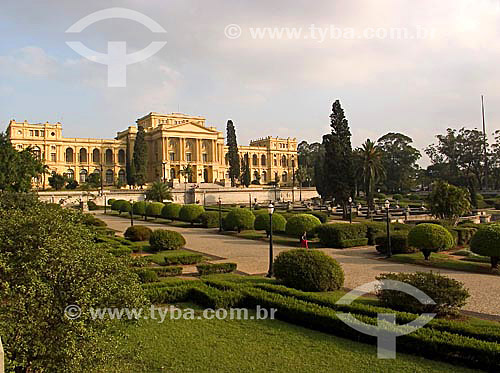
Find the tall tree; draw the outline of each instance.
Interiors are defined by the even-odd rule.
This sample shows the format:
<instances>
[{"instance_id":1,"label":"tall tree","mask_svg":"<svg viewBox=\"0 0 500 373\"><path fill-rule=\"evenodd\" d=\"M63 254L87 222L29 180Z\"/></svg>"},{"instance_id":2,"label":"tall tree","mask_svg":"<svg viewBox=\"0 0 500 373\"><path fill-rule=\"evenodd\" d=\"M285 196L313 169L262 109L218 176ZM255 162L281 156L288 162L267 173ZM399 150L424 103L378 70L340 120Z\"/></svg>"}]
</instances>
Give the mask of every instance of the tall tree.
<instances>
[{"instance_id":1,"label":"tall tree","mask_svg":"<svg viewBox=\"0 0 500 373\"><path fill-rule=\"evenodd\" d=\"M129 146L127 146L126 155L126 176L127 184L131 186L135 185L136 183L135 178L136 180L135 169L131 155L130 156Z\"/></svg>"},{"instance_id":2,"label":"tall tree","mask_svg":"<svg viewBox=\"0 0 500 373\"><path fill-rule=\"evenodd\" d=\"M323 192L322 198L335 198L335 202L341 204L343 208L344 218L347 214L347 199L352 195L354 182L352 168L353 155L351 143L351 135L349 125L339 100L336 100L332 106L332 112L330 116L331 124L331 133L323 136L323 143L325 150L325 155L323 165L323 176L324 184L321 188Z\"/></svg>"},{"instance_id":3,"label":"tall tree","mask_svg":"<svg viewBox=\"0 0 500 373\"><path fill-rule=\"evenodd\" d=\"M163 181L155 181L151 185L146 192L146 196L147 200L162 202L165 200L171 200L172 198L172 194L170 189L167 184L162 182Z\"/></svg>"},{"instance_id":4,"label":"tall tree","mask_svg":"<svg viewBox=\"0 0 500 373\"><path fill-rule=\"evenodd\" d=\"M371 211L374 205L373 200L375 183L384 176L385 172L382 162L383 154L380 148L371 140L367 139L365 143L361 147L357 149L356 153L359 158L361 166L361 172L364 190L368 206L368 216L371 216Z\"/></svg>"},{"instance_id":5,"label":"tall tree","mask_svg":"<svg viewBox=\"0 0 500 373\"><path fill-rule=\"evenodd\" d=\"M428 200L432 214L441 219L448 219L453 220L456 222L459 217L469 213L471 209L470 196L467 190L454 186L443 181L437 181L432 186L432 192L428 195Z\"/></svg>"},{"instance_id":6,"label":"tall tree","mask_svg":"<svg viewBox=\"0 0 500 373\"><path fill-rule=\"evenodd\" d=\"M251 180L250 168L249 163L250 163L248 155L248 153L245 158L243 160L243 169L241 177L241 184L247 187L249 187Z\"/></svg>"},{"instance_id":7,"label":"tall tree","mask_svg":"<svg viewBox=\"0 0 500 373\"><path fill-rule=\"evenodd\" d=\"M231 180L231 185L234 186L236 181L240 176L240 158L238 152L237 138L234 125L232 120L228 120L227 125L227 140L228 150L229 172L229 176Z\"/></svg>"},{"instance_id":8,"label":"tall tree","mask_svg":"<svg viewBox=\"0 0 500 373\"><path fill-rule=\"evenodd\" d=\"M315 166L318 161L318 159L323 148L322 144L317 142L309 144L307 141L302 141L297 145L298 163L299 167L303 169L305 173L303 182L307 184L307 186L316 185Z\"/></svg>"},{"instance_id":9,"label":"tall tree","mask_svg":"<svg viewBox=\"0 0 500 373\"><path fill-rule=\"evenodd\" d=\"M40 160L35 156L30 148L26 148L21 151L17 151L13 146L5 133L0 133L0 190L14 191L19 192L26 192L30 190L32 185L32 179L37 177L44 172L44 167Z\"/></svg>"},{"instance_id":10,"label":"tall tree","mask_svg":"<svg viewBox=\"0 0 500 373\"><path fill-rule=\"evenodd\" d=\"M137 185L142 186L146 183L147 177L147 147L145 139L145 131L143 126L139 126L134 145L133 161L133 165L135 173L135 181Z\"/></svg>"},{"instance_id":11,"label":"tall tree","mask_svg":"<svg viewBox=\"0 0 500 373\"><path fill-rule=\"evenodd\" d=\"M378 139L377 144L382 153L382 164L386 174L386 178L384 183L386 191L393 192L402 192L410 190L415 184L417 175L418 167L417 162L421 155L418 149L411 146L413 139L403 134L390 132Z\"/></svg>"}]
</instances>

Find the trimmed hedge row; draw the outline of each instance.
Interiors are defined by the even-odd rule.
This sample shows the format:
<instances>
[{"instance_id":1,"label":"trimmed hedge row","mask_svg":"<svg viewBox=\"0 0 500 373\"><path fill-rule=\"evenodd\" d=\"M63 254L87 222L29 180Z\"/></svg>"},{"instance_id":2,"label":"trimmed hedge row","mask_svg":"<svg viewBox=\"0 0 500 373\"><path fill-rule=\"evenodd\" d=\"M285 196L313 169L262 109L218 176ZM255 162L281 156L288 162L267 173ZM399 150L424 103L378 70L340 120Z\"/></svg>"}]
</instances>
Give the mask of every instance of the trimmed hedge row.
<instances>
[{"instance_id":1,"label":"trimmed hedge row","mask_svg":"<svg viewBox=\"0 0 500 373\"><path fill-rule=\"evenodd\" d=\"M182 274L182 267L178 266L164 266L160 267L154 267L148 268L156 272L159 277L164 277L177 276Z\"/></svg>"},{"instance_id":2,"label":"trimmed hedge row","mask_svg":"<svg viewBox=\"0 0 500 373\"><path fill-rule=\"evenodd\" d=\"M204 228L214 228L219 227L219 213L215 211L204 211L200 216L198 220Z\"/></svg>"},{"instance_id":3,"label":"trimmed hedge row","mask_svg":"<svg viewBox=\"0 0 500 373\"><path fill-rule=\"evenodd\" d=\"M403 231L397 232L391 232L390 238L391 242L391 251L393 254L406 253L412 253L418 251L414 248L408 246L408 233ZM388 241L386 235L376 237L375 242L377 251L383 254L386 254L388 250Z\"/></svg>"},{"instance_id":4,"label":"trimmed hedge row","mask_svg":"<svg viewBox=\"0 0 500 373\"><path fill-rule=\"evenodd\" d=\"M205 275L221 273L230 273L235 271L237 267L237 263L232 263L228 262L226 263L210 263L200 264L196 266L197 270L200 275Z\"/></svg>"},{"instance_id":5,"label":"trimmed hedge row","mask_svg":"<svg viewBox=\"0 0 500 373\"><path fill-rule=\"evenodd\" d=\"M252 211L248 209L244 208L234 208L227 214L223 221L224 230L231 231L237 231L254 229L254 223L256 218Z\"/></svg>"},{"instance_id":6,"label":"trimmed hedge row","mask_svg":"<svg viewBox=\"0 0 500 373\"><path fill-rule=\"evenodd\" d=\"M143 241L148 241L150 238L152 231L150 228L142 225L133 225L135 226L128 227L124 233L124 237L129 240L134 242Z\"/></svg>"},{"instance_id":7,"label":"trimmed hedge row","mask_svg":"<svg viewBox=\"0 0 500 373\"><path fill-rule=\"evenodd\" d=\"M285 230L287 234L298 237L302 236L306 232L309 236L313 236L315 233L315 228L321 225L321 221L316 217L310 214L296 214L287 219Z\"/></svg>"},{"instance_id":8,"label":"trimmed hedge row","mask_svg":"<svg viewBox=\"0 0 500 373\"><path fill-rule=\"evenodd\" d=\"M334 224L322 224L316 228L316 232L322 244L328 247L339 248L343 248L355 246L368 245L368 239L366 238L367 232L367 226L363 224L353 224L338 223Z\"/></svg>"},{"instance_id":9,"label":"trimmed hedge row","mask_svg":"<svg viewBox=\"0 0 500 373\"><path fill-rule=\"evenodd\" d=\"M186 243L185 239L179 232L162 229L159 229L152 232L149 239L150 247L151 251L175 250L183 248Z\"/></svg>"},{"instance_id":10,"label":"trimmed hedge row","mask_svg":"<svg viewBox=\"0 0 500 373\"><path fill-rule=\"evenodd\" d=\"M164 218L174 220L179 219L179 213L182 207L182 205L174 203L167 203L163 208L161 212L161 216Z\"/></svg>"}]
</instances>

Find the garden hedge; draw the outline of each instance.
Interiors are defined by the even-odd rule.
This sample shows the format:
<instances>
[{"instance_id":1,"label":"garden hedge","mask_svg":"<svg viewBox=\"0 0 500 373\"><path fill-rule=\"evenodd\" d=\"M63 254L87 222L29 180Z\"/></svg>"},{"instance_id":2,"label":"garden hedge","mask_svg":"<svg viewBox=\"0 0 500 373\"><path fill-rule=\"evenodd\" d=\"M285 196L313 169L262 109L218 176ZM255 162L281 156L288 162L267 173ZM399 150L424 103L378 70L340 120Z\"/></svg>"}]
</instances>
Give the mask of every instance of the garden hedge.
<instances>
[{"instance_id":1,"label":"garden hedge","mask_svg":"<svg viewBox=\"0 0 500 373\"><path fill-rule=\"evenodd\" d=\"M150 238L152 231L151 229L145 226L139 225L133 225L135 226L128 227L124 233L124 237L129 240L134 242L141 241L148 241Z\"/></svg>"},{"instance_id":2,"label":"garden hedge","mask_svg":"<svg viewBox=\"0 0 500 373\"><path fill-rule=\"evenodd\" d=\"M165 206L163 203L159 202L151 202L150 204L149 202L146 208L146 215L152 217L160 217L162 212L163 207Z\"/></svg>"},{"instance_id":3,"label":"garden hedge","mask_svg":"<svg viewBox=\"0 0 500 373\"><path fill-rule=\"evenodd\" d=\"M359 246L368 244L368 239L366 238L367 232L367 226L363 224L359 224L355 223L351 224L343 223L337 223L333 224L322 224L316 228L316 232L322 244L327 247L338 248L352 247L354 245Z\"/></svg>"},{"instance_id":4,"label":"garden hedge","mask_svg":"<svg viewBox=\"0 0 500 373\"><path fill-rule=\"evenodd\" d=\"M321 223L326 223L328 219L328 217L327 213L319 211L313 211L315 212L310 212L310 214L318 218L319 219Z\"/></svg>"},{"instance_id":5,"label":"garden hedge","mask_svg":"<svg viewBox=\"0 0 500 373\"><path fill-rule=\"evenodd\" d=\"M200 275L205 275L223 273L230 273L235 271L237 267L237 263L232 263L228 262L226 263L212 263L198 264L196 267L199 274Z\"/></svg>"},{"instance_id":6,"label":"garden hedge","mask_svg":"<svg viewBox=\"0 0 500 373\"><path fill-rule=\"evenodd\" d=\"M491 264L492 268L498 268L498 264L500 257L500 224L491 224L483 227L478 230L471 239L470 246L471 251L479 255L485 256L489 256L491 260Z\"/></svg>"},{"instance_id":7,"label":"garden hedge","mask_svg":"<svg viewBox=\"0 0 500 373\"><path fill-rule=\"evenodd\" d=\"M242 230L250 230L254 228L255 215L249 209L243 208L234 208L227 214L223 222L224 230L231 231L235 230L239 232Z\"/></svg>"},{"instance_id":8,"label":"garden hedge","mask_svg":"<svg viewBox=\"0 0 500 373\"><path fill-rule=\"evenodd\" d=\"M158 277L157 273L153 270L146 268L138 268L134 270L136 271L135 272L139 277L140 281L143 283L149 283L158 281Z\"/></svg>"},{"instance_id":9,"label":"garden hedge","mask_svg":"<svg viewBox=\"0 0 500 373\"><path fill-rule=\"evenodd\" d=\"M180 249L184 247L186 243L185 239L179 232L162 229L159 229L152 232L149 239L150 247L151 251L156 252L154 251L173 250Z\"/></svg>"},{"instance_id":10,"label":"garden hedge","mask_svg":"<svg viewBox=\"0 0 500 373\"><path fill-rule=\"evenodd\" d=\"M269 234L270 217L267 212L260 214L262 213L257 214L255 219L254 226L256 230L264 230ZM286 220L281 214L277 213L273 213L272 218L272 228L273 232L284 232L286 225Z\"/></svg>"},{"instance_id":11,"label":"garden hedge","mask_svg":"<svg viewBox=\"0 0 500 373\"><path fill-rule=\"evenodd\" d=\"M195 204L188 204L182 206L179 212L179 219L186 222L190 222L193 225L199 218L201 214L205 211L203 206Z\"/></svg>"},{"instance_id":12,"label":"garden hedge","mask_svg":"<svg viewBox=\"0 0 500 373\"><path fill-rule=\"evenodd\" d=\"M121 199L117 200L114 200L111 205L111 210L120 212L121 211L121 207L124 202L126 202L125 200Z\"/></svg>"},{"instance_id":13,"label":"garden hedge","mask_svg":"<svg viewBox=\"0 0 500 373\"><path fill-rule=\"evenodd\" d=\"M429 260L432 251L434 252L452 248L455 243L453 236L447 229L442 226L437 224L424 223L418 225L411 229L408 235L408 244L413 247L419 249L423 253L426 260Z\"/></svg>"},{"instance_id":14,"label":"garden hedge","mask_svg":"<svg viewBox=\"0 0 500 373\"><path fill-rule=\"evenodd\" d=\"M137 215L145 216L146 214L146 210L148 203L145 201L139 201L133 204L133 213Z\"/></svg>"},{"instance_id":15,"label":"garden hedge","mask_svg":"<svg viewBox=\"0 0 500 373\"><path fill-rule=\"evenodd\" d=\"M391 240L391 254L413 253L419 251L413 247L410 247L408 243L408 232L403 231L391 232L390 238ZM376 248L377 251L383 254L387 254L388 248L386 235L382 235L375 238Z\"/></svg>"},{"instance_id":16,"label":"garden hedge","mask_svg":"<svg viewBox=\"0 0 500 373\"><path fill-rule=\"evenodd\" d=\"M168 219L175 220L179 219L179 213L182 207L182 205L174 203L166 203L161 212L161 216L164 218Z\"/></svg>"},{"instance_id":17,"label":"garden hedge","mask_svg":"<svg viewBox=\"0 0 500 373\"><path fill-rule=\"evenodd\" d=\"M88 201L87 204L89 211L94 211L99 209L99 208L95 202L93 201Z\"/></svg>"},{"instance_id":18,"label":"garden hedge","mask_svg":"<svg viewBox=\"0 0 500 373\"><path fill-rule=\"evenodd\" d=\"M215 211L206 211L200 215L199 219L199 223L205 228L214 228L219 227L219 213Z\"/></svg>"},{"instance_id":19,"label":"garden hedge","mask_svg":"<svg viewBox=\"0 0 500 373\"><path fill-rule=\"evenodd\" d=\"M310 214L298 214L290 216L287 220L285 232L289 235L300 237L306 232L310 236L314 235L317 227L321 225L321 221L316 217Z\"/></svg>"},{"instance_id":20,"label":"garden hedge","mask_svg":"<svg viewBox=\"0 0 500 373\"><path fill-rule=\"evenodd\" d=\"M182 267L180 266L163 266L159 267L151 267L150 269L154 271L160 277L165 277L178 276L182 274Z\"/></svg>"},{"instance_id":21,"label":"garden hedge","mask_svg":"<svg viewBox=\"0 0 500 373\"><path fill-rule=\"evenodd\" d=\"M302 249L297 249L281 252L274 261L274 276L288 286L306 291L325 291L336 290L342 287L344 282L344 273L337 261L322 252Z\"/></svg>"},{"instance_id":22,"label":"garden hedge","mask_svg":"<svg viewBox=\"0 0 500 373\"><path fill-rule=\"evenodd\" d=\"M128 201L123 200L120 205L120 215L123 212L130 213L132 210L132 206L130 202Z\"/></svg>"}]
</instances>

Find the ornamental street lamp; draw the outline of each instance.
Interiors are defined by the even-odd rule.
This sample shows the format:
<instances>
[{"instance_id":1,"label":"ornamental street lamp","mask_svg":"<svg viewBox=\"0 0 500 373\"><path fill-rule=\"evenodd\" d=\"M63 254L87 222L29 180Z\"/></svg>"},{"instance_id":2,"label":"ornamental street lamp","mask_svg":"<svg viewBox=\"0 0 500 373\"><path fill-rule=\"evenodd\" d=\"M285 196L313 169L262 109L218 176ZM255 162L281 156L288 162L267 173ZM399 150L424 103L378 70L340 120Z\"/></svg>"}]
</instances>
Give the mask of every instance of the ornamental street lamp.
<instances>
[{"instance_id":1,"label":"ornamental street lamp","mask_svg":"<svg viewBox=\"0 0 500 373\"><path fill-rule=\"evenodd\" d=\"M133 199L130 199L131 210L130 210L131 226L135 225L134 224L133 213L134 202Z\"/></svg>"},{"instance_id":2,"label":"ornamental street lamp","mask_svg":"<svg viewBox=\"0 0 500 373\"><path fill-rule=\"evenodd\" d=\"M220 197L218 199L219 215L219 232L222 232L222 214L221 207L222 201Z\"/></svg>"},{"instance_id":3,"label":"ornamental street lamp","mask_svg":"<svg viewBox=\"0 0 500 373\"><path fill-rule=\"evenodd\" d=\"M269 230L270 234L269 243L269 269L266 277L271 278L273 274L273 235L272 222L272 218L274 211L274 206L271 202L268 207L269 218Z\"/></svg>"},{"instance_id":4,"label":"ornamental street lamp","mask_svg":"<svg viewBox=\"0 0 500 373\"><path fill-rule=\"evenodd\" d=\"M104 214L108 213L107 212L107 197L105 193L104 195Z\"/></svg>"},{"instance_id":5,"label":"ornamental street lamp","mask_svg":"<svg viewBox=\"0 0 500 373\"><path fill-rule=\"evenodd\" d=\"M348 202L349 200L349 220L351 225L352 223L352 215L353 207L352 209L353 204L353 200L352 197L349 197Z\"/></svg>"},{"instance_id":6,"label":"ornamental street lamp","mask_svg":"<svg viewBox=\"0 0 500 373\"><path fill-rule=\"evenodd\" d=\"M388 248L387 252L387 256L389 259L392 255L391 243L390 230L390 218L389 214L390 204L389 200L386 200L385 203L386 212L387 228L387 248Z\"/></svg>"}]
</instances>

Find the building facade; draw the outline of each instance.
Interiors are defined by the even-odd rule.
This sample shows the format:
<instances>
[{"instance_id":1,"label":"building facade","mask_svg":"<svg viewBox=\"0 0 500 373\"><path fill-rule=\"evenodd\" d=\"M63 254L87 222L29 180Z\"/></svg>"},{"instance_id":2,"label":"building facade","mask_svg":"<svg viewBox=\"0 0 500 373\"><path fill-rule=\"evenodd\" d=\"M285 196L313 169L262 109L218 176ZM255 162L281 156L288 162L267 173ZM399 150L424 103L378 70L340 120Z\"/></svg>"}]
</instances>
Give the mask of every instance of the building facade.
<instances>
[{"instance_id":1,"label":"building facade","mask_svg":"<svg viewBox=\"0 0 500 373\"><path fill-rule=\"evenodd\" d=\"M147 181L164 180L176 185L186 181L196 183L218 183L227 186L229 182L228 171L229 167L227 154L228 148L224 142L224 133L211 126L206 126L206 118L177 113L163 114L152 112L137 120L136 125L118 133L114 139L70 138L62 137L62 123L34 123L10 121L7 132L13 146L20 150L27 147L31 147L36 156L43 160L48 172L62 174L81 183L85 182L91 173L101 173L104 185L126 184L126 167L128 160L132 158L134 144L139 126L144 128L148 154L147 171ZM243 162L249 162L252 181L264 184L277 180L283 185L292 185L297 165L297 142L295 138L266 137L250 142L250 146L239 146L239 152ZM36 182L38 187L48 187L48 177L41 177ZM190 180L186 180L182 171L189 164L192 170Z\"/></svg>"}]
</instances>

